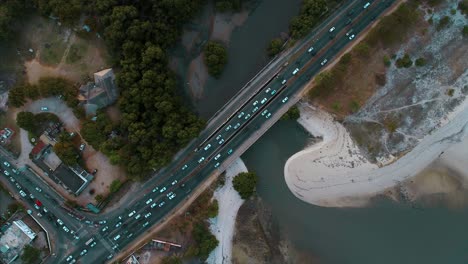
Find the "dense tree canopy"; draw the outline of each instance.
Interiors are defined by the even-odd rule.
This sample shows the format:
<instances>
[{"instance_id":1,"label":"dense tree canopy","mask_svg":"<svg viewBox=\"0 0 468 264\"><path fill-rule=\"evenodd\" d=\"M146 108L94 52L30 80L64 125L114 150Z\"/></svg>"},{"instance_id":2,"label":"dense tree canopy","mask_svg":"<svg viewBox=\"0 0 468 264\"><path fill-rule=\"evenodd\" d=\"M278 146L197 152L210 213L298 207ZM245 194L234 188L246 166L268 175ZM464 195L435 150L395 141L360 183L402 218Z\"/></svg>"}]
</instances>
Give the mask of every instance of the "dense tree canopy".
<instances>
[{"instance_id":1,"label":"dense tree canopy","mask_svg":"<svg viewBox=\"0 0 468 264\"><path fill-rule=\"evenodd\" d=\"M36 130L36 125L34 117L34 114L30 112L19 112L17 115L16 121L18 126L28 131L32 132Z\"/></svg>"},{"instance_id":2,"label":"dense tree canopy","mask_svg":"<svg viewBox=\"0 0 468 264\"><path fill-rule=\"evenodd\" d=\"M226 49L223 44L215 41L209 41L206 45L204 49L204 61L208 68L208 71L213 77L218 78L222 73L227 62L227 53Z\"/></svg>"},{"instance_id":3,"label":"dense tree canopy","mask_svg":"<svg viewBox=\"0 0 468 264\"><path fill-rule=\"evenodd\" d=\"M195 246L192 250L196 256L198 256L202 261L206 260L211 252L218 246L219 242L206 226L204 223L196 223L193 228L192 234L196 242Z\"/></svg>"},{"instance_id":4,"label":"dense tree canopy","mask_svg":"<svg viewBox=\"0 0 468 264\"><path fill-rule=\"evenodd\" d=\"M30 1L26 0L5 0L0 2L0 41L8 39L13 36L13 25L14 21L24 15L25 15L27 9L31 7Z\"/></svg>"},{"instance_id":5,"label":"dense tree canopy","mask_svg":"<svg viewBox=\"0 0 468 264\"><path fill-rule=\"evenodd\" d=\"M267 52L270 57L272 57L281 52L284 42L281 38L275 38L270 42L268 47Z\"/></svg>"},{"instance_id":6,"label":"dense tree canopy","mask_svg":"<svg viewBox=\"0 0 468 264\"><path fill-rule=\"evenodd\" d=\"M78 163L79 153L77 147L72 143L71 138L68 133L64 132L59 136L59 141L54 145L53 149L54 151L63 163L70 166L71 165L75 165Z\"/></svg>"},{"instance_id":7,"label":"dense tree canopy","mask_svg":"<svg viewBox=\"0 0 468 264\"><path fill-rule=\"evenodd\" d=\"M255 173L247 172L243 172L234 177L233 181L233 185L234 189L238 192L242 199L246 199L250 198L253 194L255 190L257 182L257 177Z\"/></svg>"},{"instance_id":8,"label":"dense tree canopy","mask_svg":"<svg viewBox=\"0 0 468 264\"><path fill-rule=\"evenodd\" d=\"M323 15L327 12L329 8L335 4L335 1L319 0L304 0L302 4L301 10L299 15L293 18L290 23L290 31L291 35L294 39L298 39L303 37L307 35L314 26L321 20Z\"/></svg>"}]
</instances>

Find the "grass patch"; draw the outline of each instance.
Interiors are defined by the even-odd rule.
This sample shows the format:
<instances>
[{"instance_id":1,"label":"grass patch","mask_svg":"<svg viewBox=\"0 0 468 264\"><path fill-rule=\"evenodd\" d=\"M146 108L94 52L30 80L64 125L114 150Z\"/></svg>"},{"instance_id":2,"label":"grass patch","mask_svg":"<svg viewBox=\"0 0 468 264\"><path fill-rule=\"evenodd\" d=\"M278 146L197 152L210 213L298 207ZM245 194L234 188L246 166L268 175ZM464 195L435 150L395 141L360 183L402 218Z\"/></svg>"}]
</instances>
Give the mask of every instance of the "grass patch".
<instances>
[{"instance_id":1,"label":"grass patch","mask_svg":"<svg viewBox=\"0 0 468 264\"><path fill-rule=\"evenodd\" d=\"M68 55L66 58L66 63L68 64L72 64L77 62L81 60L84 56L87 50L87 46L83 44L78 44L74 43L76 44L71 45Z\"/></svg>"},{"instance_id":2,"label":"grass patch","mask_svg":"<svg viewBox=\"0 0 468 264\"><path fill-rule=\"evenodd\" d=\"M40 52L40 59L41 63L52 66L55 66L59 64L64 53L66 48L66 44L62 41L57 39L57 40L51 42L44 45Z\"/></svg>"}]
</instances>

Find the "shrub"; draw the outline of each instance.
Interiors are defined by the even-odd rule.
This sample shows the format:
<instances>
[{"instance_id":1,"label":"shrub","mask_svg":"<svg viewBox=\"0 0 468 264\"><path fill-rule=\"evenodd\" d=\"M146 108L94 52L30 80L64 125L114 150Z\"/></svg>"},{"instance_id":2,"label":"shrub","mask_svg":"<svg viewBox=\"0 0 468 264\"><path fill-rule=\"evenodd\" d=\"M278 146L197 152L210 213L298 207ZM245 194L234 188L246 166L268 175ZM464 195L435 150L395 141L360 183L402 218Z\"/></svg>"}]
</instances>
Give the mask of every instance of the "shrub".
<instances>
[{"instance_id":1,"label":"shrub","mask_svg":"<svg viewBox=\"0 0 468 264\"><path fill-rule=\"evenodd\" d=\"M22 253L21 260L26 264L31 264L38 263L40 259L40 250L33 247L29 245L26 245L23 250L23 255Z\"/></svg>"},{"instance_id":2,"label":"shrub","mask_svg":"<svg viewBox=\"0 0 468 264\"><path fill-rule=\"evenodd\" d=\"M358 111L360 109L360 105L357 101L353 100L352 102L351 100L350 107L351 111L354 113Z\"/></svg>"},{"instance_id":3,"label":"shrub","mask_svg":"<svg viewBox=\"0 0 468 264\"><path fill-rule=\"evenodd\" d=\"M399 68L403 68L401 67L407 68L411 67L413 64L413 62L408 54L405 54L403 57L396 60L396 66Z\"/></svg>"},{"instance_id":4,"label":"shrub","mask_svg":"<svg viewBox=\"0 0 468 264\"><path fill-rule=\"evenodd\" d=\"M207 259L212 250L213 250L218 246L219 242L206 226L204 223L196 223L192 231L192 234L196 243L197 244L190 249L190 253L198 257L203 261Z\"/></svg>"},{"instance_id":5,"label":"shrub","mask_svg":"<svg viewBox=\"0 0 468 264\"><path fill-rule=\"evenodd\" d=\"M207 64L209 74L218 79L222 73L227 62L227 51L223 44L219 42L213 41L209 41L206 45L204 49L204 59L206 66Z\"/></svg>"},{"instance_id":6,"label":"shrub","mask_svg":"<svg viewBox=\"0 0 468 264\"><path fill-rule=\"evenodd\" d=\"M245 172L243 172L234 177L233 181L233 185L234 189L238 192L242 199L246 199L250 198L253 194L254 193L257 182L257 177L255 173Z\"/></svg>"},{"instance_id":7,"label":"shrub","mask_svg":"<svg viewBox=\"0 0 468 264\"><path fill-rule=\"evenodd\" d=\"M299 108L295 105L294 105L280 118L283 120L296 120L300 117L300 113Z\"/></svg>"},{"instance_id":8,"label":"shrub","mask_svg":"<svg viewBox=\"0 0 468 264\"><path fill-rule=\"evenodd\" d=\"M110 192L110 193L114 193L118 191L122 186L122 182L121 181L117 179L117 180L112 181L112 182L109 188Z\"/></svg>"},{"instance_id":9,"label":"shrub","mask_svg":"<svg viewBox=\"0 0 468 264\"><path fill-rule=\"evenodd\" d=\"M462 12L462 14L467 15L468 15L468 0L463 0L461 1L460 1L458 5L458 9Z\"/></svg>"},{"instance_id":10,"label":"shrub","mask_svg":"<svg viewBox=\"0 0 468 264\"><path fill-rule=\"evenodd\" d=\"M468 25L465 25L462 30L462 33L464 37L468 37Z\"/></svg>"},{"instance_id":11,"label":"shrub","mask_svg":"<svg viewBox=\"0 0 468 264\"><path fill-rule=\"evenodd\" d=\"M267 52L270 57L272 57L276 55L282 51L282 48L284 43L282 39L280 38L276 38L272 40L271 41L267 49Z\"/></svg>"},{"instance_id":12,"label":"shrub","mask_svg":"<svg viewBox=\"0 0 468 264\"><path fill-rule=\"evenodd\" d=\"M415 65L419 67L425 66L427 63L425 59L426 58L421 57L415 60Z\"/></svg>"},{"instance_id":13,"label":"shrub","mask_svg":"<svg viewBox=\"0 0 468 264\"><path fill-rule=\"evenodd\" d=\"M450 17L446 16L445 16L441 18L438 23L436 27L437 30L439 31L448 26L451 22Z\"/></svg>"},{"instance_id":14,"label":"shrub","mask_svg":"<svg viewBox=\"0 0 468 264\"><path fill-rule=\"evenodd\" d=\"M389 67L391 65L391 61L388 55L384 55L383 58L383 62L386 67Z\"/></svg>"}]
</instances>

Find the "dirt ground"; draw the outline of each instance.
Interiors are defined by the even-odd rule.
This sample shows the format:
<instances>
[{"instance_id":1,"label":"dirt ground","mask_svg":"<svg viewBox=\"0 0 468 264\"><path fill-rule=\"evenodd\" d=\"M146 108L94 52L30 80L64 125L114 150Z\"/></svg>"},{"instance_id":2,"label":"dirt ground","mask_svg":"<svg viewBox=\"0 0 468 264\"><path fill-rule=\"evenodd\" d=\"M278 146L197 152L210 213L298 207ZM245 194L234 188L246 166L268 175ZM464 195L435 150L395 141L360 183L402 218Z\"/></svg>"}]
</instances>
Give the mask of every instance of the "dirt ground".
<instances>
[{"instance_id":1,"label":"dirt ground","mask_svg":"<svg viewBox=\"0 0 468 264\"><path fill-rule=\"evenodd\" d=\"M22 33L24 39L23 42L28 43L30 47L34 50L34 59L26 62L25 64L28 82L35 83L40 77L47 76L61 76L76 82L81 82L86 80L91 77L93 73L109 66L108 62L109 56L106 51L102 40L95 37L89 40L85 40L79 37L71 30L59 25L53 20L33 15Z\"/></svg>"}]
</instances>

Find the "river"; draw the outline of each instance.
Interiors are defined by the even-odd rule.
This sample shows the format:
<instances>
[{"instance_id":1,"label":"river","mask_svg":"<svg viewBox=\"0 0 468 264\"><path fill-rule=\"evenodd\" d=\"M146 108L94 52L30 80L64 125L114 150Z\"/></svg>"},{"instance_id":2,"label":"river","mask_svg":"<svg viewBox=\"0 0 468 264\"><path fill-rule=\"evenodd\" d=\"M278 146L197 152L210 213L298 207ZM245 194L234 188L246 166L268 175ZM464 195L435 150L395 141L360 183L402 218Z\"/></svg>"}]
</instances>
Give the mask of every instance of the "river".
<instances>
[{"instance_id":1,"label":"river","mask_svg":"<svg viewBox=\"0 0 468 264\"><path fill-rule=\"evenodd\" d=\"M381 199L370 206L365 208L345 209L323 208L311 205L301 201L290 192L284 180L283 169L286 161L291 155L304 148L310 141L310 135L297 123L290 121L280 121L273 127L244 154L242 158L250 171L256 172L259 177L258 194L271 209L274 218L283 232L299 250L306 251L318 257L323 264L347 264L424 263L467 263L468 259L467 235L468 209L451 209L435 206L416 209L408 205Z\"/></svg>"}]
</instances>

